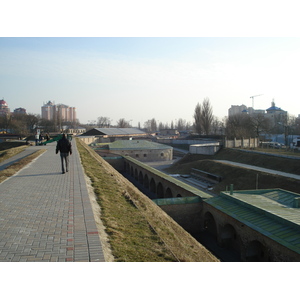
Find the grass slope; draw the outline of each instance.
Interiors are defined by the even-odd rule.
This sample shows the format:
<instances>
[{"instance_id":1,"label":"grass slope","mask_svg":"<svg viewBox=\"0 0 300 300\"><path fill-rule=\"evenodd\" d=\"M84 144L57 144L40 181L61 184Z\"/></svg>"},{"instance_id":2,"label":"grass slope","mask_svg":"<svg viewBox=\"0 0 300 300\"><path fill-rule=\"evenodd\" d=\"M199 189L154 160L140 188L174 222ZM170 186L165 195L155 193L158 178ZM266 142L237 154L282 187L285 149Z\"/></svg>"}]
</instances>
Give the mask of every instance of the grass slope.
<instances>
[{"instance_id":1,"label":"grass slope","mask_svg":"<svg viewBox=\"0 0 300 300\"><path fill-rule=\"evenodd\" d=\"M230 149L224 149L212 156L204 155L193 155L189 154L165 171L170 173L189 174L192 168L196 168L208 172L222 176L223 180L219 184L215 185L213 192L218 193L225 190L227 185L234 184L234 189L239 190L243 190L256 189L257 173L258 175L258 189L273 188L280 188L292 191L293 192L300 193L300 188L299 181L279 176L256 171L243 168L226 165L214 160L226 160L248 164L289 173L300 174L300 160L268 156L263 154L251 153Z\"/></svg>"},{"instance_id":2,"label":"grass slope","mask_svg":"<svg viewBox=\"0 0 300 300\"><path fill-rule=\"evenodd\" d=\"M151 200L143 194L133 185L98 155L89 147L76 138L77 145L83 166L87 175L91 180L99 204L101 208L101 218L106 228L115 261L143 261L154 262L177 261L219 261L208 250L199 243Z\"/></svg>"}]
</instances>

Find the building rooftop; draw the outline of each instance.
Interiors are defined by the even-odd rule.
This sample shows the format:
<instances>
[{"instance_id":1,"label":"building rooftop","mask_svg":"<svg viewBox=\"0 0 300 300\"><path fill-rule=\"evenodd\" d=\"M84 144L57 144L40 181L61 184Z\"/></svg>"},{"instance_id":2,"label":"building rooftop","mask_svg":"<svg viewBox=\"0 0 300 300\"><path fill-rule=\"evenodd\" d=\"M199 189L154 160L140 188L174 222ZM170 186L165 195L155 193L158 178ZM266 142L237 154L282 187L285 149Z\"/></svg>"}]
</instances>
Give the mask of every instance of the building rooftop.
<instances>
[{"instance_id":1,"label":"building rooftop","mask_svg":"<svg viewBox=\"0 0 300 300\"><path fill-rule=\"evenodd\" d=\"M172 147L161 144L148 141L144 140L118 140L108 145L110 150L144 150L146 149L151 150L163 150L172 148Z\"/></svg>"},{"instance_id":2,"label":"building rooftop","mask_svg":"<svg viewBox=\"0 0 300 300\"><path fill-rule=\"evenodd\" d=\"M95 128L93 129L99 132L99 135L132 135L145 134L145 132L136 128Z\"/></svg>"},{"instance_id":3,"label":"building rooftop","mask_svg":"<svg viewBox=\"0 0 300 300\"><path fill-rule=\"evenodd\" d=\"M300 253L300 207L300 202L299 204L300 195L295 193L279 189L273 189L269 190L237 191L232 194L225 192L216 197L203 200L209 204L257 231L280 243L298 253Z\"/></svg>"}]
</instances>

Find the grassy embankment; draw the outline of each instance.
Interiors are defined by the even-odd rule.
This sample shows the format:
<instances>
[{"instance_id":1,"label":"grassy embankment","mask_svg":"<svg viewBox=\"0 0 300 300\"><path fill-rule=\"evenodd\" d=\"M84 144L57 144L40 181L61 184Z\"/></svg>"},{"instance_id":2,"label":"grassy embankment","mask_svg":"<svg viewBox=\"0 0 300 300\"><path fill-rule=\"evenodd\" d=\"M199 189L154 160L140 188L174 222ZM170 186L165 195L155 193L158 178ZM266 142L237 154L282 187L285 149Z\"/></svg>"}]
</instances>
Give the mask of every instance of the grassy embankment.
<instances>
[{"instance_id":1,"label":"grassy embankment","mask_svg":"<svg viewBox=\"0 0 300 300\"><path fill-rule=\"evenodd\" d=\"M144 261L153 262L158 261L162 262L171 261L218 261L209 251L200 244L189 234L147 197L142 193L89 147L76 138L77 145L83 166L87 175L91 180L98 203L101 208L101 213L100 217L106 229L114 258L115 261Z\"/></svg>"},{"instance_id":2,"label":"grassy embankment","mask_svg":"<svg viewBox=\"0 0 300 300\"><path fill-rule=\"evenodd\" d=\"M16 173L46 150L42 149L37 151L14 163L3 170L0 171L0 183L2 182ZM1 162L25 150L28 146L24 145L24 144L20 146L19 147L17 143L1 143L0 146L0 162Z\"/></svg>"},{"instance_id":3,"label":"grassy embankment","mask_svg":"<svg viewBox=\"0 0 300 300\"><path fill-rule=\"evenodd\" d=\"M221 191L225 191L227 186L234 183L234 189L239 190L243 190L256 189L257 177L258 179L258 189L280 188L298 193L300 193L300 186L298 180L288 178L276 175L274 175L243 168L226 165L215 160L227 160L261 167L300 175L300 160L264 155L265 154L252 153L231 149L223 149L213 156L203 155L191 155L190 153L165 171L174 174L190 174L192 168L194 168L222 176L223 180L215 186L213 192L218 193Z\"/></svg>"}]
</instances>

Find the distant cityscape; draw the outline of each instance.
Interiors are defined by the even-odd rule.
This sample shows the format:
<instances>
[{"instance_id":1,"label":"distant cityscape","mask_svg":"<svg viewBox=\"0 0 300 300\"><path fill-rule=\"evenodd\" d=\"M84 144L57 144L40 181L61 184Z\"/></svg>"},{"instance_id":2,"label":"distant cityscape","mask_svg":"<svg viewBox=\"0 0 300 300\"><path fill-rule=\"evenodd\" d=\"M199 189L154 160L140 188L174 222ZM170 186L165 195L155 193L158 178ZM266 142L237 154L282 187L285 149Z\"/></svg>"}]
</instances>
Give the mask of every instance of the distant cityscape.
<instances>
[{"instance_id":1,"label":"distant cityscape","mask_svg":"<svg viewBox=\"0 0 300 300\"><path fill-rule=\"evenodd\" d=\"M63 104L57 104L53 101L46 101L41 108L41 118L47 120L51 120L58 119L62 120L66 122L80 122L77 119L76 108ZM287 118L288 112L276 106L273 98L271 106L265 110L263 109L255 109L252 107L248 107L244 104L240 105L232 105L228 110L228 117L240 114L257 115L262 115L267 118L275 122L274 120L278 121L278 117L280 121L281 121ZM0 115L11 114L9 113L18 114L27 114L26 109L21 107L14 109L12 113L7 103L3 98L0 102ZM300 122L300 113L297 118Z\"/></svg>"}]
</instances>

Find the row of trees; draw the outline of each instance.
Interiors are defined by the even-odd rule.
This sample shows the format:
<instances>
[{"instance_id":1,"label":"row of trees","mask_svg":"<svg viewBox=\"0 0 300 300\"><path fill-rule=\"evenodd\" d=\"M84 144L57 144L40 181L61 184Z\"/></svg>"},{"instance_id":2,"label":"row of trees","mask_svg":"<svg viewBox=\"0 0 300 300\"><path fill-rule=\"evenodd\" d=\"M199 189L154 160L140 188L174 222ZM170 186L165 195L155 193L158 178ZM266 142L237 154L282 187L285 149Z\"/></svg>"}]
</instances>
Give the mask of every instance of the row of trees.
<instances>
[{"instance_id":1,"label":"row of trees","mask_svg":"<svg viewBox=\"0 0 300 300\"><path fill-rule=\"evenodd\" d=\"M165 129L176 129L180 131L192 131L197 134L202 135L216 135L224 134L229 138L241 138L258 137L263 133L284 133L285 135L292 134L300 134L300 125L295 117L286 115L280 116L274 115L272 121L263 114L239 114L227 117L220 120L213 115L213 110L209 98L205 98L201 103L197 103L194 110L193 119L193 124L181 118L175 120L170 123L165 123L159 122L154 118L148 120L142 125L138 123L138 128L142 129L148 132L156 132ZM43 132L55 132L60 130L64 124L72 127L80 125L64 122L61 120L53 120L51 121L43 119L38 115L32 114L5 114L0 116L0 131L16 133L22 136L33 134L38 127L43 128ZM96 126L101 127L111 127L112 120L108 117L98 117L97 122L95 121L89 126L84 126L88 129ZM126 120L122 118L117 121L116 127L122 128L131 127L132 120Z\"/></svg>"},{"instance_id":2,"label":"row of trees","mask_svg":"<svg viewBox=\"0 0 300 300\"><path fill-rule=\"evenodd\" d=\"M68 125L72 127L76 125L69 122L65 122L61 120L59 122L56 120L51 120L41 119L40 115L34 114L19 114L14 113L10 114L4 114L0 115L0 131L3 131L7 133L12 133L17 134L21 136L27 136L35 133L37 128L41 128L45 132L56 132L61 130L63 125Z\"/></svg>"}]
</instances>

